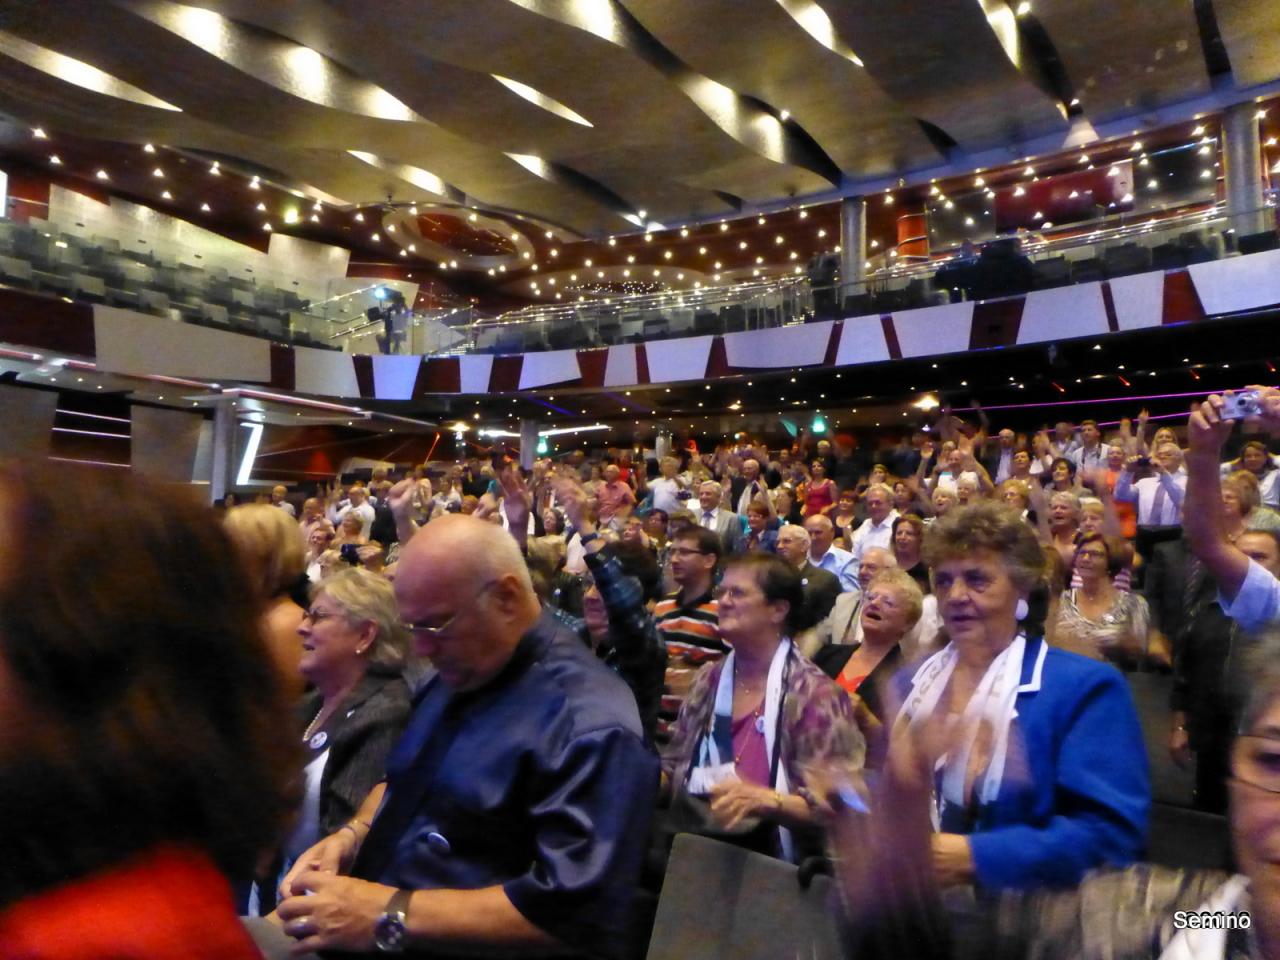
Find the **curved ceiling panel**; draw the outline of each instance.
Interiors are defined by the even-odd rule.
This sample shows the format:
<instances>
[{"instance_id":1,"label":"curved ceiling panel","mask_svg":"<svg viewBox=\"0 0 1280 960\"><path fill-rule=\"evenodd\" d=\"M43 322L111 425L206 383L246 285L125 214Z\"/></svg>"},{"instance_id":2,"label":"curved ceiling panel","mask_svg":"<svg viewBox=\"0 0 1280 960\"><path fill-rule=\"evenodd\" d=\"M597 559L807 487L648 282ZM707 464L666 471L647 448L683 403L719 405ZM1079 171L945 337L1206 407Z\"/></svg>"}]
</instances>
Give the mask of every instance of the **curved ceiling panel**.
<instances>
[{"instance_id":1,"label":"curved ceiling panel","mask_svg":"<svg viewBox=\"0 0 1280 960\"><path fill-rule=\"evenodd\" d=\"M1012 8L993 0L990 20L982 4L971 0L932 0L926 5L887 3L882 0L819 0L841 37L859 53L873 79L906 110L942 130L965 149L982 149L1069 129L1059 105L1028 79L1012 60L1009 50L1017 51Z\"/></svg>"},{"instance_id":2,"label":"curved ceiling panel","mask_svg":"<svg viewBox=\"0 0 1280 960\"><path fill-rule=\"evenodd\" d=\"M622 0L631 12L666 45L692 66L730 86L786 111L826 151L845 173L854 176L878 176L941 159L912 117L899 108L849 56L857 54L832 33L829 44L817 41L815 19L820 16L829 32L833 28L819 6L788 0L785 6L777 0L705 0L683 6L680 17L672 17L666 0ZM811 29L805 28L797 17L808 19Z\"/></svg>"},{"instance_id":3,"label":"curved ceiling panel","mask_svg":"<svg viewBox=\"0 0 1280 960\"><path fill-rule=\"evenodd\" d=\"M0 53L58 79L94 92L149 107L180 112L180 108L151 95L145 91L84 62L30 42L4 31L0 31Z\"/></svg>"},{"instance_id":4,"label":"curved ceiling panel","mask_svg":"<svg viewBox=\"0 0 1280 960\"><path fill-rule=\"evenodd\" d=\"M1222 39L1238 86L1247 87L1266 83L1280 75L1280 44L1276 41L1280 33L1280 5L1266 0L1215 0L1213 5Z\"/></svg>"},{"instance_id":5,"label":"curved ceiling panel","mask_svg":"<svg viewBox=\"0 0 1280 960\"><path fill-rule=\"evenodd\" d=\"M1208 92L1210 84L1202 52L1194 9L1191 3L1152 3L1143 5L1140 15L1124 4L1101 4L1087 0L1035 0L1031 13L1047 31L1087 115L1095 122L1145 111Z\"/></svg>"},{"instance_id":6,"label":"curved ceiling panel","mask_svg":"<svg viewBox=\"0 0 1280 960\"><path fill-rule=\"evenodd\" d=\"M301 172L345 162L349 171L362 167L345 153L354 148L425 168L487 205L532 211L581 232L603 232L619 228L618 218L590 198L559 185L542 182L523 174L500 153L426 122L408 123L375 119L324 108L291 95L238 70L165 29L118 6L79 0L58 0L37 9L17 10L6 24L29 40L51 44L62 38L60 46L180 105L188 116L204 120L212 126L233 125L235 133L273 147L277 167L332 194L362 203L384 198L388 191L408 200L428 197L405 181L366 169L353 179L368 186L353 194L350 174L338 182L325 182ZM114 129L113 139L156 139L153 125L142 131L123 123ZM167 137L164 141L182 147L228 151L204 138ZM335 155L325 164L317 162L326 150ZM17 117L28 116L20 102L13 111ZM148 49L148 57L136 57L137 46ZM85 21L92 20L99 29L83 30ZM118 36L130 36L130 46L116 42ZM89 124L97 136L101 124Z\"/></svg>"},{"instance_id":7,"label":"curved ceiling panel","mask_svg":"<svg viewBox=\"0 0 1280 960\"><path fill-rule=\"evenodd\" d=\"M723 201L679 185L694 182L698 173L723 167L741 179L714 183L714 187L755 201L830 188L830 181L802 167L770 161L727 134L665 74L629 48L559 19L529 11L520 0L436 0L424 16L422 8L392 0L326 0L327 4L352 18L380 24L387 36L421 54L456 65L515 78L566 104L593 122L590 130L566 123L544 127L515 153L532 153L584 173L666 221L725 211ZM513 94L505 105L482 104L480 109L509 112ZM571 10L573 4L556 4L557 9Z\"/></svg>"}]
</instances>

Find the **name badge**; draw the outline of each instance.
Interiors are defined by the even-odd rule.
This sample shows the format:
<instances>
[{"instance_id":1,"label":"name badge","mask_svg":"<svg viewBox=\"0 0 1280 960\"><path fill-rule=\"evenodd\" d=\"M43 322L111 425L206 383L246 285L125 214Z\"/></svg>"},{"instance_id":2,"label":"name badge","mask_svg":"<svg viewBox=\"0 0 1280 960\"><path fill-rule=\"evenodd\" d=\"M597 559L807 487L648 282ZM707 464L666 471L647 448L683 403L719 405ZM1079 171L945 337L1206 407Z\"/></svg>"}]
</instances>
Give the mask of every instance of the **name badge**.
<instances>
[{"instance_id":1,"label":"name badge","mask_svg":"<svg viewBox=\"0 0 1280 960\"><path fill-rule=\"evenodd\" d=\"M324 731L320 731L310 738L309 745L312 750L318 750L324 746L327 742L327 733Z\"/></svg>"}]
</instances>

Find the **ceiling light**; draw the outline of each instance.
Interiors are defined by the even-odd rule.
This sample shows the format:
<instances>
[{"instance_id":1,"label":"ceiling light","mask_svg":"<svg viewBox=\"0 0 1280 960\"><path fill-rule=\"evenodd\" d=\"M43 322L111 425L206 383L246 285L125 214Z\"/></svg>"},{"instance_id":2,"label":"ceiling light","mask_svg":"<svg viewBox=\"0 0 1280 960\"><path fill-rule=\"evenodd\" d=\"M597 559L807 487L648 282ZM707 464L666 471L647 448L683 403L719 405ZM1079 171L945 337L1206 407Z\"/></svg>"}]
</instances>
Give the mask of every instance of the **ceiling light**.
<instances>
[{"instance_id":1,"label":"ceiling light","mask_svg":"<svg viewBox=\"0 0 1280 960\"><path fill-rule=\"evenodd\" d=\"M202 212L209 212L212 210L207 202L206 203L202 203L200 208Z\"/></svg>"},{"instance_id":2,"label":"ceiling light","mask_svg":"<svg viewBox=\"0 0 1280 960\"><path fill-rule=\"evenodd\" d=\"M764 216L760 216L757 221L759 225L763 225L766 223L766 219Z\"/></svg>"},{"instance_id":3,"label":"ceiling light","mask_svg":"<svg viewBox=\"0 0 1280 960\"><path fill-rule=\"evenodd\" d=\"M266 211L267 208L264 202L258 202L256 209L259 211Z\"/></svg>"},{"instance_id":4,"label":"ceiling light","mask_svg":"<svg viewBox=\"0 0 1280 960\"><path fill-rule=\"evenodd\" d=\"M171 194L168 190L162 191L162 199L169 200L173 199Z\"/></svg>"},{"instance_id":5,"label":"ceiling light","mask_svg":"<svg viewBox=\"0 0 1280 960\"><path fill-rule=\"evenodd\" d=\"M1025 176L1030 176L1034 174L1034 169L1032 166L1028 165L1023 172Z\"/></svg>"},{"instance_id":6,"label":"ceiling light","mask_svg":"<svg viewBox=\"0 0 1280 960\"><path fill-rule=\"evenodd\" d=\"M263 224L263 230L269 232L273 230L271 223L268 222Z\"/></svg>"},{"instance_id":7,"label":"ceiling light","mask_svg":"<svg viewBox=\"0 0 1280 960\"><path fill-rule=\"evenodd\" d=\"M1192 136L1202 136L1205 132L1205 128L1201 125L1197 125L1192 131Z\"/></svg>"},{"instance_id":8,"label":"ceiling light","mask_svg":"<svg viewBox=\"0 0 1280 960\"><path fill-rule=\"evenodd\" d=\"M884 200L885 205L891 205L894 203L894 199L892 195L886 194Z\"/></svg>"},{"instance_id":9,"label":"ceiling light","mask_svg":"<svg viewBox=\"0 0 1280 960\"><path fill-rule=\"evenodd\" d=\"M552 248L549 252L549 256L553 258L558 258L558 249Z\"/></svg>"},{"instance_id":10,"label":"ceiling light","mask_svg":"<svg viewBox=\"0 0 1280 960\"><path fill-rule=\"evenodd\" d=\"M721 222L720 227L721 232L726 232L729 228L727 222Z\"/></svg>"},{"instance_id":11,"label":"ceiling light","mask_svg":"<svg viewBox=\"0 0 1280 960\"><path fill-rule=\"evenodd\" d=\"M40 127L36 127L32 129L32 136L37 139L47 139L48 137L45 131Z\"/></svg>"},{"instance_id":12,"label":"ceiling light","mask_svg":"<svg viewBox=\"0 0 1280 960\"><path fill-rule=\"evenodd\" d=\"M672 250L668 250L664 252L664 258L668 260L672 259L673 255Z\"/></svg>"},{"instance_id":13,"label":"ceiling light","mask_svg":"<svg viewBox=\"0 0 1280 960\"><path fill-rule=\"evenodd\" d=\"M635 263L635 256L633 255L628 255L627 260L628 263Z\"/></svg>"},{"instance_id":14,"label":"ceiling light","mask_svg":"<svg viewBox=\"0 0 1280 960\"><path fill-rule=\"evenodd\" d=\"M380 242L380 234L375 232L371 236L371 240L374 242Z\"/></svg>"},{"instance_id":15,"label":"ceiling light","mask_svg":"<svg viewBox=\"0 0 1280 960\"><path fill-rule=\"evenodd\" d=\"M616 238L610 237L608 241L608 245L612 247L616 245Z\"/></svg>"},{"instance_id":16,"label":"ceiling light","mask_svg":"<svg viewBox=\"0 0 1280 960\"><path fill-rule=\"evenodd\" d=\"M817 232L817 237L820 239L824 238L827 235L825 229L819 229Z\"/></svg>"},{"instance_id":17,"label":"ceiling light","mask_svg":"<svg viewBox=\"0 0 1280 960\"><path fill-rule=\"evenodd\" d=\"M210 174L216 176L221 176L221 171L216 161L210 168L209 171Z\"/></svg>"},{"instance_id":18,"label":"ceiling light","mask_svg":"<svg viewBox=\"0 0 1280 960\"><path fill-rule=\"evenodd\" d=\"M102 180L109 180L109 176L107 172L103 169L99 169L96 173L97 179Z\"/></svg>"},{"instance_id":19,"label":"ceiling light","mask_svg":"<svg viewBox=\"0 0 1280 960\"><path fill-rule=\"evenodd\" d=\"M741 250L745 250L748 248L748 244L745 240L740 242L739 247Z\"/></svg>"},{"instance_id":20,"label":"ceiling light","mask_svg":"<svg viewBox=\"0 0 1280 960\"><path fill-rule=\"evenodd\" d=\"M1015 9L1015 16L1024 17L1031 13L1031 3L1026 0L1022 0Z\"/></svg>"},{"instance_id":21,"label":"ceiling light","mask_svg":"<svg viewBox=\"0 0 1280 960\"><path fill-rule=\"evenodd\" d=\"M50 156L49 161L51 165L57 166L62 164L60 157L55 154Z\"/></svg>"}]
</instances>

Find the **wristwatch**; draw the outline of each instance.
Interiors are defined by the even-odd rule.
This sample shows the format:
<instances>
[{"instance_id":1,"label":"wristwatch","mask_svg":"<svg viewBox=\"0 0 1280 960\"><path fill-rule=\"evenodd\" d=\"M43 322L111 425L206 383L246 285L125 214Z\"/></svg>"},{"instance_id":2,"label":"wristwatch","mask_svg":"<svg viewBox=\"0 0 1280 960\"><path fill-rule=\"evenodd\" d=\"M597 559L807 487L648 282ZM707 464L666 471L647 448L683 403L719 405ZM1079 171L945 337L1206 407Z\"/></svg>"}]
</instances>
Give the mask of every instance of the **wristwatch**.
<instances>
[{"instance_id":1,"label":"wristwatch","mask_svg":"<svg viewBox=\"0 0 1280 960\"><path fill-rule=\"evenodd\" d=\"M404 953L406 937L407 912L412 891L405 889L399 889L392 895L384 911L374 924L374 943L378 951L389 953Z\"/></svg>"},{"instance_id":2,"label":"wristwatch","mask_svg":"<svg viewBox=\"0 0 1280 960\"><path fill-rule=\"evenodd\" d=\"M585 547L586 545L595 540L601 538L601 534L600 534L598 530L585 534L579 534L580 543Z\"/></svg>"}]
</instances>

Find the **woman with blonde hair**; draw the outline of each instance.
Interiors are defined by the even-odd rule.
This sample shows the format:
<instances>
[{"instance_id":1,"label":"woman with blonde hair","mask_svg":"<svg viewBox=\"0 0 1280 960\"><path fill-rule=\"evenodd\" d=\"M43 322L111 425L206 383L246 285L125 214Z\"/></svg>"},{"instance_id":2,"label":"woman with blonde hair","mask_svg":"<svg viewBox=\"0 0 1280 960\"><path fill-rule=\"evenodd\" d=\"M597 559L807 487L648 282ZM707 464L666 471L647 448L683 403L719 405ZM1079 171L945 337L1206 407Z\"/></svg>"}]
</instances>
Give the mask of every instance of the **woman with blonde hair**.
<instances>
[{"instance_id":1,"label":"woman with blonde hair","mask_svg":"<svg viewBox=\"0 0 1280 960\"><path fill-rule=\"evenodd\" d=\"M298 522L277 508L266 504L237 506L226 513L224 526L239 552L247 574L257 591L255 599L259 607L259 622L267 647L287 689L299 695L303 686L298 669L301 652L297 639L297 631L304 613L306 564L304 547Z\"/></svg>"}]
</instances>

